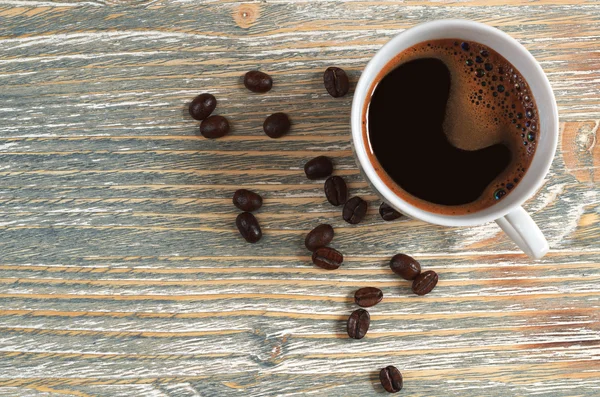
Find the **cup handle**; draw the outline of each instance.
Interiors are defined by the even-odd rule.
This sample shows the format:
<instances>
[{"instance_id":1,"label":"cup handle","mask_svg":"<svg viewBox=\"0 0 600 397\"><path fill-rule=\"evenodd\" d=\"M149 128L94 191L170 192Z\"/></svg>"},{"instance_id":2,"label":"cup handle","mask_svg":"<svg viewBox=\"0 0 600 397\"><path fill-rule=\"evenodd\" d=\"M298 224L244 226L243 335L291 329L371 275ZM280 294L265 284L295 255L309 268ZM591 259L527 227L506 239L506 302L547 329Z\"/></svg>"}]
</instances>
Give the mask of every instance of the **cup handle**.
<instances>
[{"instance_id":1,"label":"cup handle","mask_svg":"<svg viewBox=\"0 0 600 397\"><path fill-rule=\"evenodd\" d=\"M548 252L549 248L548 243L539 228L528 213L521 207L519 207L503 217L496 220L496 222L500 227L517 245L521 249L530 257L536 259L540 259Z\"/></svg>"}]
</instances>

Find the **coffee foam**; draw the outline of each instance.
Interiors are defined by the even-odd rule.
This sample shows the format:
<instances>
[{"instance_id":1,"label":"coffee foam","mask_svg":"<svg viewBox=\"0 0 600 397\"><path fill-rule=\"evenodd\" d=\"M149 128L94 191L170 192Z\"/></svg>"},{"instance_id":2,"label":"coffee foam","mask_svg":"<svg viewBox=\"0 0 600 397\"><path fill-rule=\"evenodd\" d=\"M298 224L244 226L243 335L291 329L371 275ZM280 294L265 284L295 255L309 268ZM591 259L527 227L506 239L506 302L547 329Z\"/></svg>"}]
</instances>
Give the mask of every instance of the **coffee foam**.
<instances>
[{"instance_id":1,"label":"coffee foam","mask_svg":"<svg viewBox=\"0 0 600 397\"><path fill-rule=\"evenodd\" d=\"M479 96L473 97L474 92L478 94L481 88L467 73L461 73L461 68L457 68L458 65L452 65L455 60L451 58L449 63L447 59L443 59L450 71L452 84L446 108L446 112L443 127L446 136L452 145L463 150L478 150L504 141L505 129L503 123L492 121L496 118L502 119L501 108L493 109L485 107L484 100L489 101L490 99L487 91L482 92ZM481 103L476 106L473 101ZM482 96L481 102L477 99Z\"/></svg>"},{"instance_id":2,"label":"coffee foam","mask_svg":"<svg viewBox=\"0 0 600 397\"><path fill-rule=\"evenodd\" d=\"M475 42L463 42L457 39L446 39L420 43L404 51L387 64L371 87L371 95L379 81L389 72L404 63L420 58L438 58L447 66L451 76L451 86L443 126L444 132L449 142L455 147L465 150L478 150L501 142L510 149L512 156L511 164L488 187L477 202L465 205L448 207L423 201L413 196L413 203L421 207L426 206L428 210L440 213L463 214L480 210L489 206L509 193L520 181L530 164L535 151L539 128L535 102L526 82L517 70L503 57L491 49ZM395 190L399 188L394 182L383 178L387 185ZM372 154L376 169L383 171ZM365 105L364 113L366 121L367 108ZM367 135L365 122L364 134Z\"/></svg>"}]
</instances>

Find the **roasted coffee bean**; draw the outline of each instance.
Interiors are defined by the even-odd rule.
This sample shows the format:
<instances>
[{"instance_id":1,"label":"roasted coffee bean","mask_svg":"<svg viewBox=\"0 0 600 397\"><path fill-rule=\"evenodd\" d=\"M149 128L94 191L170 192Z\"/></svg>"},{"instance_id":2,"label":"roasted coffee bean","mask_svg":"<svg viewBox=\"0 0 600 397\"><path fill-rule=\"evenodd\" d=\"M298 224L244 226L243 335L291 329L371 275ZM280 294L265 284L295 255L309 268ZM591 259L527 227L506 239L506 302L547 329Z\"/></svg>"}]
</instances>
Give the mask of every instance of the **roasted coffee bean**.
<instances>
[{"instance_id":1,"label":"roasted coffee bean","mask_svg":"<svg viewBox=\"0 0 600 397\"><path fill-rule=\"evenodd\" d=\"M347 201L347 197L348 193L347 186L343 178L336 176L331 176L325 181L324 188L325 194L327 199L329 203L335 206L343 205Z\"/></svg>"},{"instance_id":2,"label":"roasted coffee bean","mask_svg":"<svg viewBox=\"0 0 600 397\"><path fill-rule=\"evenodd\" d=\"M313 251L319 248L324 247L329 244L332 240L334 236L334 231L331 225L327 224L321 224L308 233L305 239L305 245L308 250Z\"/></svg>"},{"instance_id":3,"label":"roasted coffee bean","mask_svg":"<svg viewBox=\"0 0 600 397\"><path fill-rule=\"evenodd\" d=\"M438 280L438 276L436 272L431 270L422 273L413 280L412 289L413 292L418 295L423 295L427 294L433 290L437 284Z\"/></svg>"},{"instance_id":4,"label":"roasted coffee bean","mask_svg":"<svg viewBox=\"0 0 600 397\"><path fill-rule=\"evenodd\" d=\"M272 87L273 81L271 77L266 73L255 70L246 73L244 77L244 83L245 87L251 91L259 93L264 93L269 91Z\"/></svg>"},{"instance_id":5,"label":"roasted coffee bean","mask_svg":"<svg viewBox=\"0 0 600 397\"><path fill-rule=\"evenodd\" d=\"M381 301L383 297L383 293L380 289L373 287L365 287L360 289L355 292L354 299L356 304L362 307L370 307L375 305Z\"/></svg>"},{"instance_id":6,"label":"roasted coffee bean","mask_svg":"<svg viewBox=\"0 0 600 397\"><path fill-rule=\"evenodd\" d=\"M324 269L329 270L334 270L338 268L342 264L343 260L343 255L338 251L332 248L328 247L321 247L314 252L312 256L312 260L314 264Z\"/></svg>"},{"instance_id":7,"label":"roasted coffee bean","mask_svg":"<svg viewBox=\"0 0 600 397\"><path fill-rule=\"evenodd\" d=\"M214 110L217 104L216 98L212 94L204 93L199 95L190 103L189 108L189 112L191 117L197 120L202 120L208 117Z\"/></svg>"},{"instance_id":8,"label":"roasted coffee bean","mask_svg":"<svg viewBox=\"0 0 600 397\"><path fill-rule=\"evenodd\" d=\"M351 224L356 224L362 221L367 211L367 202L357 196L355 196L347 201L344 206L342 214L345 221Z\"/></svg>"},{"instance_id":9,"label":"roasted coffee bean","mask_svg":"<svg viewBox=\"0 0 600 397\"><path fill-rule=\"evenodd\" d=\"M309 161L305 164L304 169L307 178L313 180L328 177L333 171L333 165L331 161L328 157L324 156L319 156Z\"/></svg>"},{"instance_id":10,"label":"roasted coffee bean","mask_svg":"<svg viewBox=\"0 0 600 397\"><path fill-rule=\"evenodd\" d=\"M392 221L401 217L402 217L402 214L387 204L387 203L383 202L380 206L379 209L379 213L381 217L384 221Z\"/></svg>"},{"instance_id":11,"label":"roasted coffee bean","mask_svg":"<svg viewBox=\"0 0 600 397\"><path fill-rule=\"evenodd\" d=\"M290 121L288 116L284 113L274 113L266 118L263 124L263 129L266 135L272 138L278 138L282 136L288 132L290 128Z\"/></svg>"},{"instance_id":12,"label":"roasted coffee bean","mask_svg":"<svg viewBox=\"0 0 600 397\"><path fill-rule=\"evenodd\" d=\"M414 280L421 272L421 268L420 263L413 258L407 255L403 254L398 254L391 258L390 267L394 273L400 275L403 279L408 280Z\"/></svg>"},{"instance_id":13,"label":"roasted coffee bean","mask_svg":"<svg viewBox=\"0 0 600 397\"><path fill-rule=\"evenodd\" d=\"M330 67L325 70L323 78L324 80L324 85L329 94L333 97L340 97L345 96L349 89L349 80L347 75L345 71L340 68L336 67Z\"/></svg>"},{"instance_id":14,"label":"roasted coffee bean","mask_svg":"<svg viewBox=\"0 0 600 397\"><path fill-rule=\"evenodd\" d=\"M229 132L229 124L226 118L222 116L217 115L213 115L203 120L200 125L200 132L204 137L212 139L222 137Z\"/></svg>"},{"instance_id":15,"label":"roasted coffee bean","mask_svg":"<svg viewBox=\"0 0 600 397\"><path fill-rule=\"evenodd\" d=\"M239 189L234 193L233 198L233 203L235 206L243 211L247 211L250 212L258 210L262 205L262 197L258 194L254 192L244 189Z\"/></svg>"},{"instance_id":16,"label":"roasted coffee bean","mask_svg":"<svg viewBox=\"0 0 600 397\"><path fill-rule=\"evenodd\" d=\"M347 331L350 338L357 339L362 339L366 334L368 330L370 323L370 316L367 310L362 309L358 309L352 313L348 319L347 324Z\"/></svg>"},{"instance_id":17,"label":"roasted coffee bean","mask_svg":"<svg viewBox=\"0 0 600 397\"><path fill-rule=\"evenodd\" d=\"M259 224L257 220L253 214L249 212L243 212L237 216L236 221L236 225L240 233L245 240L250 243L255 243L259 241L262 236L262 232Z\"/></svg>"},{"instance_id":18,"label":"roasted coffee bean","mask_svg":"<svg viewBox=\"0 0 600 397\"><path fill-rule=\"evenodd\" d=\"M402 376L400 372L396 367L392 366L388 366L388 367L381 369L379 376L380 381L384 389L390 393L394 393L398 392L402 389L403 385L403 380Z\"/></svg>"}]
</instances>

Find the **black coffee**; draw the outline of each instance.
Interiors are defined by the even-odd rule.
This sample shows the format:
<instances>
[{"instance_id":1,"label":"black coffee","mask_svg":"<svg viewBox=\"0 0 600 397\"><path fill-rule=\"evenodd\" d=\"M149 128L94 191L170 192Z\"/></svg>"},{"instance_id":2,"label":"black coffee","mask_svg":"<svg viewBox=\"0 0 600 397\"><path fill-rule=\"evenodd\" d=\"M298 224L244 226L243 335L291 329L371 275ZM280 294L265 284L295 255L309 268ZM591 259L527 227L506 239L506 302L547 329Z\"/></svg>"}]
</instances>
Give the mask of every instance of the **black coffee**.
<instances>
[{"instance_id":1,"label":"black coffee","mask_svg":"<svg viewBox=\"0 0 600 397\"><path fill-rule=\"evenodd\" d=\"M253 70L246 73L244 77L244 86L251 91L258 93L264 93L270 91L272 87L273 83L271 76L265 73L255 70Z\"/></svg>"},{"instance_id":2,"label":"black coffee","mask_svg":"<svg viewBox=\"0 0 600 397\"><path fill-rule=\"evenodd\" d=\"M393 272L399 275L406 280L413 280L418 277L421 272L421 266L419 262L413 258L407 255L403 254L396 254L390 261L390 267Z\"/></svg>"},{"instance_id":3,"label":"black coffee","mask_svg":"<svg viewBox=\"0 0 600 397\"><path fill-rule=\"evenodd\" d=\"M421 43L403 52L389 63L373 84L371 100L365 112L365 130L368 135L373 163L386 183L400 187L398 194L422 208L439 213L458 214L478 211L490 206L511 192L522 178L533 158L539 126L536 106L528 86L519 72L503 57L491 49L477 43L448 39Z\"/></svg>"},{"instance_id":4,"label":"black coffee","mask_svg":"<svg viewBox=\"0 0 600 397\"><path fill-rule=\"evenodd\" d=\"M351 224L357 224L361 222L365 216L368 208L368 203L361 198L356 196L348 200L345 204L342 211L342 216L345 221Z\"/></svg>"},{"instance_id":5,"label":"black coffee","mask_svg":"<svg viewBox=\"0 0 600 397\"><path fill-rule=\"evenodd\" d=\"M324 78L324 85L326 89L331 96L335 98L345 96L349 89L349 81L348 77L346 73L343 69L336 67L330 67L325 70L323 78Z\"/></svg>"},{"instance_id":6,"label":"black coffee","mask_svg":"<svg viewBox=\"0 0 600 397\"><path fill-rule=\"evenodd\" d=\"M331 176L325 181L324 188L325 194L328 201L331 205L337 206L345 204L347 200L348 192L347 186L343 178L339 176Z\"/></svg>"},{"instance_id":7,"label":"black coffee","mask_svg":"<svg viewBox=\"0 0 600 397\"><path fill-rule=\"evenodd\" d=\"M415 294L420 295L426 295L434 289L438 282L438 274L434 271L430 270L419 274L413 281L412 286L412 290Z\"/></svg>"},{"instance_id":8,"label":"black coffee","mask_svg":"<svg viewBox=\"0 0 600 397\"><path fill-rule=\"evenodd\" d=\"M343 262L343 254L336 250L332 248L328 247L320 247L313 252L312 259L313 263L318 266L324 269L329 270L334 270L340 267Z\"/></svg>"},{"instance_id":9,"label":"black coffee","mask_svg":"<svg viewBox=\"0 0 600 397\"><path fill-rule=\"evenodd\" d=\"M257 219L252 213L248 212L243 212L238 215L236 219L236 225L240 233L245 240L250 243L255 243L259 241L262 236L262 232L259 224Z\"/></svg>"},{"instance_id":10,"label":"black coffee","mask_svg":"<svg viewBox=\"0 0 600 397\"><path fill-rule=\"evenodd\" d=\"M233 200L233 204L238 208L244 211L250 212L258 210L262 205L263 201L261 196L254 192L244 189L239 189L234 193Z\"/></svg>"},{"instance_id":11,"label":"black coffee","mask_svg":"<svg viewBox=\"0 0 600 397\"><path fill-rule=\"evenodd\" d=\"M313 180L328 177L333 171L333 163L328 157L324 156L319 156L307 162L304 166L304 170L307 178Z\"/></svg>"},{"instance_id":12,"label":"black coffee","mask_svg":"<svg viewBox=\"0 0 600 397\"><path fill-rule=\"evenodd\" d=\"M358 309L353 312L350 316L347 321L347 332L350 338L357 339L362 339L366 334L369 328L370 324L370 316L369 312L363 309Z\"/></svg>"},{"instance_id":13,"label":"black coffee","mask_svg":"<svg viewBox=\"0 0 600 397\"><path fill-rule=\"evenodd\" d=\"M374 306L378 303L383 299L383 293L380 289L373 287L363 287L356 291L354 296L354 300L356 304L362 307L370 307Z\"/></svg>"},{"instance_id":14,"label":"black coffee","mask_svg":"<svg viewBox=\"0 0 600 397\"><path fill-rule=\"evenodd\" d=\"M380 382L385 390L390 393L396 393L403 389L403 378L399 370L394 366L388 366L388 367L381 369L379 376Z\"/></svg>"},{"instance_id":15,"label":"black coffee","mask_svg":"<svg viewBox=\"0 0 600 397\"><path fill-rule=\"evenodd\" d=\"M313 252L319 248L327 246L333 239L334 235L334 230L332 226L328 224L321 224L309 232L305 238L305 245L307 249Z\"/></svg>"}]
</instances>

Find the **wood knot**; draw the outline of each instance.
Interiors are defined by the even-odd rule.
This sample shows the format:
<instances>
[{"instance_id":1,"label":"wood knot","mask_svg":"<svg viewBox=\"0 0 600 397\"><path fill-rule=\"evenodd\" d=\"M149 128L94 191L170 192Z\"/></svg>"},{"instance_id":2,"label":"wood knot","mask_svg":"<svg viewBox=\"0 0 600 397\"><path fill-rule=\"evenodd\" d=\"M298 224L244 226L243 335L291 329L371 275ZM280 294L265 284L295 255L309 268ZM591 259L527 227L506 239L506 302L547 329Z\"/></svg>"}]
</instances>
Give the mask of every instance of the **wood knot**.
<instances>
[{"instance_id":1,"label":"wood knot","mask_svg":"<svg viewBox=\"0 0 600 397\"><path fill-rule=\"evenodd\" d=\"M246 29L251 27L255 22L258 18L260 14L260 9L258 4L241 4L234 10L233 17L234 20L239 27Z\"/></svg>"},{"instance_id":2,"label":"wood knot","mask_svg":"<svg viewBox=\"0 0 600 397\"><path fill-rule=\"evenodd\" d=\"M596 165L600 156L600 146L598 142L600 139L599 127L600 123L596 121L574 122L565 123L562 133L562 147L560 151L564 160L566 170L576 178L579 182L586 183L597 182L600 178L600 171Z\"/></svg>"}]
</instances>

